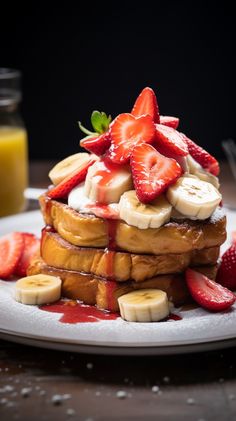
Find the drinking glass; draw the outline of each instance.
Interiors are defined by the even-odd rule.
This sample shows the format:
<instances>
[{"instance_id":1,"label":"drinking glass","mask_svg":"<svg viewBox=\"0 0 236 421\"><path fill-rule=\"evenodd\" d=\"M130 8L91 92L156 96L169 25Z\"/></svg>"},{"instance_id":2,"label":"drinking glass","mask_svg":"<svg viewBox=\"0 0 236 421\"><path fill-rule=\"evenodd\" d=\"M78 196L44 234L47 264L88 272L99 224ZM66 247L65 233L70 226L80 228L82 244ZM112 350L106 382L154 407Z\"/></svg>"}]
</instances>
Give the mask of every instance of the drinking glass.
<instances>
[{"instance_id":1,"label":"drinking glass","mask_svg":"<svg viewBox=\"0 0 236 421\"><path fill-rule=\"evenodd\" d=\"M5 68L0 68L0 217L20 212L24 210L26 203L24 195L24 191L28 183L28 147L27 132L20 114L19 106L22 96L20 85L21 73L17 70Z\"/></svg>"}]
</instances>

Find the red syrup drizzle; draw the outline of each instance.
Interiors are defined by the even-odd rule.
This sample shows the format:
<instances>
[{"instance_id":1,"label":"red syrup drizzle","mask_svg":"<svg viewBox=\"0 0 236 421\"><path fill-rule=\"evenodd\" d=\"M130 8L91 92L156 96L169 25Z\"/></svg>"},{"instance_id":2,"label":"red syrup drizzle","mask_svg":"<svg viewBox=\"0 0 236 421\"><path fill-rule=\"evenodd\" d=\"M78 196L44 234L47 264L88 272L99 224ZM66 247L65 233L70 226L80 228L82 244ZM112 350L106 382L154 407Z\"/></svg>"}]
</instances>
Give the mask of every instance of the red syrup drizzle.
<instances>
[{"instance_id":1,"label":"red syrup drizzle","mask_svg":"<svg viewBox=\"0 0 236 421\"><path fill-rule=\"evenodd\" d=\"M119 317L119 313L112 313L104 310L100 310L94 306L86 305L78 302L74 300L68 301L63 300L59 300L59 301L53 304L48 304L40 306L39 309L45 311L55 313L61 313L62 315L58 322L65 323L74 324L79 323L98 322L104 320L114 320Z\"/></svg>"},{"instance_id":2,"label":"red syrup drizzle","mask_svg":"<svg viewBox=\"0 0 236 421\"><path fill-rule=\"evenodd\" d=\"M98 185L100 188L99 194L98 201L101 205L106 203L105 191L104 193L103 187L105 187L109 185L112 181L114 176L120 169L119 165L116 165L108 161L101 161L100 164L101 168L97 170L96 174L93 174L97 177L101 177L98 180Z\"/></svg>"},{"instance_id":3,"label":"red syrup drizzle","mask_svg":"<svg viewBox=\"0 0 236 421\"><path fill-rule=\"evenodd\" d=\"M170 313L169 316L163 321L177 321L182 320L182 317L181 316L176 314Z\"/></svg>"},{"instance_id":4,"label":"red syrup drizzle","mask_svg":"<svg viewBox=\"0 0 236 421\"><path fill-rule=\"evenodd\" d=\"M98 188L99 187L97 200L96 203L86 205L86 207L93 211L97 216L106 219L115 219L119 218L119 213L105 202L107 202L106 193L104 188L108 186L112 182L113 178L120 169L120 166L114 164L107 161L102 161L98 163L98 170L93 174L95 178L96 176Z\"/></svg>"},{"instance_id":5,"label":"red syrup drizzle","mask_svg":"<svg viewBox=\"0 0 236 421\"><path fill-rule=\"evenodd\" d=\"M109 309L115 308L114 307L115 303L114 302L114 293L117 286L117 282L115 280L114 266L115 262L116 239L117 223L118 221L116 220L107 219L108 235L108 246L106 250L105 249L106 267L107 277L111 279L106 281L107 304L108 308Z\"/></svg>"},{"instance_id":6,"label":"red syrup drizzle","mask_svg":"<svg viewBox=\"0 0 236 421\"><path fill-rule=\"evenodd\" d=\"M112 181L114 176L120 168L118 166L106 161L107 162L103 162L100 169L96 173L96 177L99 177L98 184L100 188L98 200L98 204L95 204L96 208L93 208L97 211L101 211L101 216L106 219L108 235L108 245L105 250L106 268L106 272L108 280L104 281L106 288L107 308L110 309L114 308L115 303L114 300L114 292L118 283L115 280L114 266L115 260L116 241L117 221L118 216L112 208L105 204L106 202L105 192L103 188L109 185Z\"/></svg>"},{"instance_id":7,"label":"red syrup drizzle","mask_svg":"<svg viewBox=\"0 0 236 421\"><path fill-rule=\"evenodd\" d=\"M107 307L109 311L115 310L113 310L116 303L115 302L114 294L117 287L117 282L114 280L108 280L103 282L107 283L106 284L106 291Z\"/></svg>"},{"instance_id":8,"label":"red syrup drizzle","mask_svg":"<svg viewBox=\"0 0 236 421\"><path fill-rule=\"evenodd\" d=\"M111 219L107 219L108 235L108 250L113 250L113 251L117 249L116 240L117 225L118 221L116 220Z\"/></svg>"},{"instance_id":9,"label":"red syrup drizzle","mask_svg":"<svg viewBox=\"0 0 236 421\"><path fill-rule=\"evenodd\" d=\"M114 265L115 255L115 251L112 251L108 249L105 249L106 268L107 278L112 279L114 279Z\"/></svg>"},{"instance_id":10,"label":"red syrup drizzle","mask_svg":"<svg viewBox=\"0 0 236 421\"><path fill-rule=\"evenodd\" d=\"M109 205L102 204L98 203L93 203L95 204L88 204L87 203L86 208L93 212L96 216L105 219L110 219L115 220L119 218L119 214L118 211L117 211Z\"/></svg>"}]
</instances>

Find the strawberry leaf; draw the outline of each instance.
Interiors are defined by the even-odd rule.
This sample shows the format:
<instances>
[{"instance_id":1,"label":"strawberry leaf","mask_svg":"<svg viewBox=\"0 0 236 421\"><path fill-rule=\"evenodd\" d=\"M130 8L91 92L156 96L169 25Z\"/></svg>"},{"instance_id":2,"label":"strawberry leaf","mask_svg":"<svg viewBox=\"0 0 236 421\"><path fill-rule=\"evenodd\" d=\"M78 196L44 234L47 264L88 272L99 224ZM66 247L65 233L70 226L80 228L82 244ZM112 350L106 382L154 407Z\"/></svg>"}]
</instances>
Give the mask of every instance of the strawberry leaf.
<instances>
[{"instance_id":1,"label":"strawberry leaf","mask_svg":"<svg viewBox=\"0 0 236 421\"><path fill-rule=\"evenodd\" d=\"M110 123L112 119L110 115L108 117L105 112L100 112L95 110L95 111L92 112L91 119L91 123L95 131L100 134L104 133L108 130L109 126Z\"/></svg>"},{"instance_id":2,"label":"strawberry leaf","mask_svg":"<svg viewBox=\"0 0 236 421\"><path fill-rule=\"evenodd\" d=\"M78 124L81 131L86 134L90 136L93 135L93 136L97 134L94 132L92 132L84 127L80 121L78 121Z\"/></svg>"}]
</instances>

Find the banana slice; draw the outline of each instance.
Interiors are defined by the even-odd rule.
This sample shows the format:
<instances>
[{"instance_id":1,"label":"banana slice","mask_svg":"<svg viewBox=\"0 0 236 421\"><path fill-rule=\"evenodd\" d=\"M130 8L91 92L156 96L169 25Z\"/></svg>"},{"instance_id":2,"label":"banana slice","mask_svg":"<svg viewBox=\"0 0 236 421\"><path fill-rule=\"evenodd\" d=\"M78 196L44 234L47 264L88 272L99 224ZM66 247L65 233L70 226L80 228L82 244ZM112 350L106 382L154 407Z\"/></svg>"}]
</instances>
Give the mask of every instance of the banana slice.
<instances>
[{"instance_id":1,"label":"banana slice","mask_svg":"<svg viewBox=\"0 0 236 421\"><path fill-rule=\"evenodd\" d=\"M200 180L205 181L212 184L212 185L218 189L219 189L220 186L218 178L212 174L204 170L202 166L189 154L186 158L188 167L190 173L198 177Z\"/></svg>"},{"instance_id":2,"label":"banana slice","mask_svg":"<svg viewBox=\"0 0 236 421\"><path fill-rule=\"evenodd\" d=\"M118 298L118 302L121 315L122 318L128 321L133 322L150 322L162 320L168 316L170 311L166 292L161 290L153 289L142 289L144 290L139 290L128 293Z\"/></svg>"},{"instance_id":3,"label":"banana slice","mask_svg":"<svg viewBox=\"0 0 236 421\"><path fill-rule=\"evenodd\" d=\"M121 196L119 204L120 214L120 218L124 220L128 224L136 227L142 229L153 228L157 228L170 220L170 218L172 207L170 203L166 199L164 195L161 195L156 199L149 204L144 204L138 201L135 190L131 190L126 192Z\"/></svg>"},{"instance_id":4,"label":"banana slice","mask_svg":"<svg viewBox=\"0 0 236 421\"><path fill-rule=\"evenodd\" d=\"M185 176L178 179L176 183L170 187L167 192L167 198L177 211L184 215L188 217L194 217L198 219L207 219L214 211L219 204L221 200L221 195L215 187L211 184L194 177Z\"/></svg>"},{"instance_id":5,"label":"banana slice","mask_svg":"<svg viewBox=\"0 0 236 421\"><path fill-rule=\"evenodd\" d=\"M104 203L102 204L118 203L121 196L124 192L133 188L132 179L131 173L128 167L123 167L116 165L112 164L108 164L103 161L98 161L88 169L88 171L85 182L85 195L94 202Z\"/></svg>"},{"instance_id":6,"label":"banana slice","mask_svg":"<svg viewBox=\"0 0 236 421\"><path fill-rule=\"evenodd\" d=\"M77 153L66 158L55 165L51 170L48 175L54 185L58 184L67 177L80 167L83 164L91 159L91 155L87 153Z\"/></svg>"},{"instance_id":7,"label":"banana slice","mask_svg":"<svg viewBox=\"0 0 236 421\"><path fill-rule=\"evenodd\" d=\"M20 279L16 282L15 289L15 300L24 304L34 305L38 305L51 303L56 301L60 298L61 294L61 279L53 276L41 274L29 276Z\"/></svg>"}]
</instances>

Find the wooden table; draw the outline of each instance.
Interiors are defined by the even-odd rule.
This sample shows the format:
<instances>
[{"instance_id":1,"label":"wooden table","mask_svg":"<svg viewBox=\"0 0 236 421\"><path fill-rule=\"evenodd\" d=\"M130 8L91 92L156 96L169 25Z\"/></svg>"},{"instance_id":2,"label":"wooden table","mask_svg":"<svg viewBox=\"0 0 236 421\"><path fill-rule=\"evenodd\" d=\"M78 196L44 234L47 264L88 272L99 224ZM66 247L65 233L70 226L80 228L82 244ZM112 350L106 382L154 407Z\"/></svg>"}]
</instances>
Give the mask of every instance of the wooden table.
<instances>
[{"instance_id":1,"label":"wooden table","mask_svg":"<svg viewBox=\"0 0 236 421\"><path fill-rule=\"evenodd\" d=\"M219 351L185 355L148 357L116 357L88 355L33 348L0 340L0 420L63 420L72 419L84 421L94 420L139 421L170 420L183 421L187 420L200 421L230 421L236 419L236 347ZM236 206L236 184L226 164L222 165L222 188L225 203ZM33 163L31 167L31 183L36 186L46 186L46 174L52 163Z\"/></svg>"}]
</instances>

